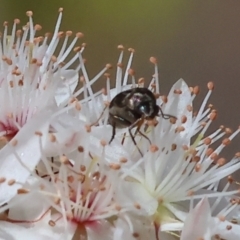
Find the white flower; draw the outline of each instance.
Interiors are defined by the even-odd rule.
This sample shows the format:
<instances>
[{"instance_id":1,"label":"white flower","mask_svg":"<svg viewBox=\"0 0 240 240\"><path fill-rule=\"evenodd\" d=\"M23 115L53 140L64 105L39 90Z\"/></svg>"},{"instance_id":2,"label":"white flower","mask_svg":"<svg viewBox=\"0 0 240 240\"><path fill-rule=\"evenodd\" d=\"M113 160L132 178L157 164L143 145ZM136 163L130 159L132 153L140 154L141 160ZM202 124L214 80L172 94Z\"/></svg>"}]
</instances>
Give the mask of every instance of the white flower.
<instances>
[{"instance_id":1,"label":"white flower","mask_svg":"<svg viewBox=\"0 0 240 240\"><path fill-rule=\"evenodd\" d=\"M24 185L18 191L18 195L13 199L7 205L0 208L0 213L8 209L7 221L17 224L21 223L21 225L35 230L39 233L38 227L42 225L42 220L47 213L49 217L47 229L52 228L54 232L58 227L58 234L62 236L69 235L79 234L79 229L84 227L89 239L94 239L101 231L106 233L101 239L106 239L106 235L110 234L112 237L112 232L107 233L106 229L111 227L111 223L107 220L114 216L119 212L125 212L119 207L114 200L114 191L119 180L119 178L115 171L108 168L104 165L103 158L104 154L98 158L88 154L88 140L86 135L85 141L82 141L83 145L78 147L78 151L73 153L75 157L70 159L63 155L57 160L51 162L42 154L42 165L36 168L36 172L34 180ZM48 214L49 210L51 212L57 212L57 214Z\"/></svg>"},{"instance_id":2,"label":"white flower","mask_svg":"<svg viewBox=\"0 0 240 240\"><path fill-rule=\"evenodd\" d=\"M29 23L20 30L16 30L20 20L15 19L11 34L12 35L8 35L8 23L4 24L5 28L0 45L0 100L1 104L0 113L0 136L4 136L12 138L19 130L25 124L37 113L46 108L52 108L62 104L66 104L66 99L69 99L76 87L78 82L78 72L81 67L79 61L76 65L76 69L69 69L78 59L78 49L74 56L66 63L63 63L73 49L78 39L84 35L78 32L68 47L68 41L73 32L67 31L66 35L60 51L58 55L54 56L57 47L59 47L59 39L65 34L59 31L62 15L62 9L59 9L59 15L53 36L51 41L48 33L44 37L40 36L36 37L37 33L42 27L38 24L34 26L32 17L33 13L29 11L26 13L29 19Z\"/></svg>"},{"instance_id":3,"label":"white flower","mask_svg":"<svg viewBox=\"0 0 240 240\"><path fill-rule=\"evenodd\" d=\"M158 224L163 231L174 231L181 230L189 208L182 209L182 201L198 200L204 196L211 197L231 196L240 190L230 191L217 191L215 187L218 185L219 181L236 171L240 168L240 163L237 157L226 164L225 159L218 157L221 151L239 132L239 128L228 137L222 140L222 143L214 150L210 148L211 144L222 138L226 133L220 129L208 136L204 135L210 124L214 119L216 113L204 108L208 97L212 90L212 83L209 84L209 91L196 117L192 117L192 97L188 86L180 79L172 88L168 97L168 101L162 105L162 111L167 114L170 109L174 112L178 120L171 123L162 119L158 119L159 123L153 128L149 132L148 136L152 143L151 147L143 137L138 143L142 151L146 154L128 168L122 168L122 178L126 180L118 187L119 199L128 198L140 210L139 214L144 212L153 218L153 222ZM126 144L132 149L134 145L130 143L131 138ZM201 190L209 187L209 191L202 194Z\"/></svg>"}]
</instances>

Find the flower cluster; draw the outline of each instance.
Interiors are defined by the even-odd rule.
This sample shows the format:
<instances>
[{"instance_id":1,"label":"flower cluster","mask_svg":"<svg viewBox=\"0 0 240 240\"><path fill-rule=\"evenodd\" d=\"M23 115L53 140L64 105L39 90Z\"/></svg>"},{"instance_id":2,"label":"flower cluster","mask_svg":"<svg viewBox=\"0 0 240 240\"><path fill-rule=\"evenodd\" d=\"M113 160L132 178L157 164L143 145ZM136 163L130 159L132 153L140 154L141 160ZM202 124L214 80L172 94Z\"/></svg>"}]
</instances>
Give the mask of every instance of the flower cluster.
<instances>
[{"instance_id":1,"label":"flower cluster","mask_svg":"<svg viewBox=\"0 0 240 240\"><path fill-rule=\"evenodd\" d=\"M208 102L214 88L212 81L207 84L208 91L198 111L194 111L193 101L200 91L198 87L189 87L183 79L178 80L172 87L167 96L160 94L157 59L151 56L150 61L154 68L154 74L147 87L143 78L137 79L131 66L135 49L127 49L130 55L125 68L123 64L124 46L118 46L120 53L114 76L108 73L112 67L109 63L91 80L88 76L83 55L86 43L76 44L84 36L79 31L73 39L71 31L64 32L60 31L63 9L59 9L59 14L53 35L37 36L42 26L33 24L32 11L27 12L29 21L21 30L17 30L20 21L15 18L12 32L8 36L8 24L4 22L4 30L0 44L0 132L3 145L0 151L0 239L67 239L94 240L147 239L166 240L179 239L183 240L216 239L234 240L240 238L239 185L230 175L240 169L239 152L229 162L221 157L221 152L234 138L239 132L240 128L234 131L222 126L210 134L208 128L215 120L217 113ZM129 131L128 127L120 129L109 124L109 109L116 106L111 106L111 100L121 92L139 87L149 89L154 95L161 112L152 119L144 119ZM102 90L95 92L92 87L98 79L104 79ZM122 122L128 113L126 108L122 108L118 117ZM110 82L115 82L114 88L110 89ZM165 120L164 114L170 118Z\"/></svg>"}]
</instances>

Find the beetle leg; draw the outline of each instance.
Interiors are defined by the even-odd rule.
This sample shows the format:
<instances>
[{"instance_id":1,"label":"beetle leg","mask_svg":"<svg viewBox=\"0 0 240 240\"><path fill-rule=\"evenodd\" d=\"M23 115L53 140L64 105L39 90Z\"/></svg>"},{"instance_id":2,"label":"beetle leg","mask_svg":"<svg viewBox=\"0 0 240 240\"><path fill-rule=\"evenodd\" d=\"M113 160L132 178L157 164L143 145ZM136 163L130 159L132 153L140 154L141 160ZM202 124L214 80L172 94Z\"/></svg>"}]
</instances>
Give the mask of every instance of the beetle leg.
<instances>
[{"instance_id":1,"label":"beetle leg","mask_svg":"<svg viewBox=\"0 0 240 240\"><path fill-rule=\"evenodd\" d=\"M111 139L110 139L109 143L110 145L113 140L115 136L116 132L116 123L117 122L113 121L112 126L112 134Z\"/></svg>"},{"instance_id":2,"label":"beetle leg","mask_svg":"<svg viewBox=\"0 0 240 240\"><path fill-rule=\"evenodd\" d=\"M104 113L107 108L107 106L105 106L102 112L96 121L89 126L91 127L97 125L97 124L102 117Z\"/></svg>"},{"instance_id":3,"label":"beetle leg","mask_svg":"<svg viewBox=\"0 0 240 240\"><path fill-rule=\"evenodd\" d=\"M126 131L123 136L123 138L121 143L123 146L125 139L126 135Z\"/></svg>"},{"instance_id":4,"label":"beetle leg","mask_svg":"<svg viewBox=\"0 0 240 240\"><path fill-rule=\"evenodd\" d=\"M138 132L141 136L142 136L149 141L149 142L151 146L151 141L150 140L145 134L140 131L140 129L144 121L144 118L141 119L143 120L138 123L138 126L135 132L134 137L135 138Z\"/></svg>"},{"instance_id":5,"label":"beetle leg","mask_svg":"<svg viewBox=\"0 0 240 240\"><path fill-rule=\"evenodd\" d=\"M138 129L140 128L144 120L145 119L141 118L139 119L132 124L132 125L128 127L129 134L134 144L137 148L142 157L143 157L143 155L137 144L135 140L135 135L134 137L131 130L138 125ZM139 132L139 131L140 130L136 131Z\"/></svg>"},{"instance_id":6,"label":"beetle leg","mask_svg":"<svg viewBox=\"0 0 240 240\"><path fill-rule=\"evenodd\" d=\"M177 119L175 116L163 113L162 109L161 108L160 106L159 109L161 115L163 119L168 119L172 117L173 118ZM158 116L159 116L159 115L158 114Z\"/></svg>"},{"instance_id":7,"label":"beetle leg","mask_svg":"<svg viewBox=\"0 0 240 240\"><path fill-rule=\"evenodd\" d=\"M138 129L138 133L146 139L147 139L150 145L151 145L151 140L143 133L139 130Z\"/></svg>"},{"instance_id":8,"label":"beetle leg","mask_svg":"<svg viewBox=\"0 0 240 240\"><path fill-rule=\"evenodd\" d=\"M128 128L130 136L134 144L137 148L141 156L143 157L143 155L136 142L133 135L132 134L131 130L132 129Z\"/></svg>"}]
</instances>

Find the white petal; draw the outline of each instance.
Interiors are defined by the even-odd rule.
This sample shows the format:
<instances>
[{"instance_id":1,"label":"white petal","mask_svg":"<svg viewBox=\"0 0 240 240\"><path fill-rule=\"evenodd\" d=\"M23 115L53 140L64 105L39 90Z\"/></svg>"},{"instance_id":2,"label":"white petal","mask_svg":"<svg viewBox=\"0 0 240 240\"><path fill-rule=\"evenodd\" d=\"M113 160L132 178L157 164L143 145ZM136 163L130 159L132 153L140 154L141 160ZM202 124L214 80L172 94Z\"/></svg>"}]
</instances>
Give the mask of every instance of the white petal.
<instances>
[{"instance_id":1,"label":"white petal","mask_svg":"<svg viewBox=\"0 0 240 240\"><path fill-rule=\"evenodd\" d=\"M117 199L120 205L129 205L134 209L134 204L139 204L141 208L140 210L137 210L145 215L152 215L156 212L158 205L158 204L157 200L152 196L149 193L141 184L134 182L122 182L120 183L119 184L119 188L117 192Z\"/></svg>"},{"instance_id":2,"label":"white petal","mask_svg":"<svg viewBox=\"0 0 240 240\"><path fill-rule=\"evenodd\" d=\"M45 214L50 206L45 200L45 198L42 194L35 192L31 192L28 194L20 194L14 197L9 203L10 207L12 204L13 206L9 208L8 218L12 220L27 221L31 221L39 219L43 215Z\"/></svg>"},{"instance_id":3,"label":"white petal","mask_svg":"<svg viewBox=\"0 0 240 240\"><path fill-rule=\"evenodd\" d=\"M191 210L184 224L184 227L181 236L180 240L186 240L188 239L197 240L204 236L209 235L208 232L209 223L211 219L211 209L207 198L203 198L196 206L193 210Z\"/></svg>"},{"instance_id":4,"label":"white petal","mask_svg":"<svg viewBox=\"0 0 240 240\"><path fill-rule=\"evenodd\" d=\"M0 177L6 178L6 181L0 184L0 205L5 203L11 199L16 193L18 189L22 187L20 183L24 183L31 172L35 167L39 161L41 156L39 141L39 136L34 133L37 131L41 132L45 137L49 127L47 119L49 119L51 112L49 111L44 113L44 112L30 120L19 132L10 143L5 146L0 152ZM16 183L12 185L8 184L8 182L15 179ZM17 142L17 145L13 148L12 144ZM44 142L44 139L41 140ZM21 163L19 160L20 157Z\"/></svg>"},{"instance_id":5,"label":"white petal","mask_svg":"<svg viewBox=\"0 0 240 240\"><path fill-rule=\"evenodd\" d=\"M188 86L184 80L183 79L179 79L172 87L168 95L168 101L164 107L162 109L164 113L169 114L170 114L177 117L178 118L177 123L181 124L185 129L189 129L192 125L192 112L188 111L187 108L188 105L192 106L192 102L191 93ZM184 114L187 118L187 119L185 123L181 123L181 118ZM182 93L178 94L174 93L175 89L180 89ZM184 132L179 134L184 136L186 134L185 131Z\"/></svg>"},{"instance_id":6,"label":"white petal","mask_svg":"<svg viewBox=\"0 0 240 240\"><path fill-rule=\"evenodd\" d=\"M64 114L61 115L51 121L51 126L54 130L53 134L56 138L56 142L52 141L51 142L50 135L46 142L44 146L44 152L47 156L52 157L58 155L62 152L66 154L70 152L75 150L84 140L86 137L86 131L84 126L82 122L79 120L75 118L70 115Z\"/></svg>"},{"instance_id":7,"label":"white petal","mask_svg":"<svg viewBox=\"0 0 240 240\"><path fill-rule=\"evenodd\" d=\"M233 240L240 239L240 226L236 224L232 224L231 222L227 221L221 221L216 217L212 219L213 226L215 226L212 229L212 235L218 234L222 239Z\"/></svg>"},{"instance_id":8,"label":"white petal","mask_svg":"<svg viewBox=\"0 0 240 240\"><path fill-rule=\"evenodd\" d=\"M0 221L0 239L8 240L18 240L22 239L27 240L37 239L35 240L46 240L44 239L53 240L71 240L75 232L76 228L77 227L69 223L66 227L63 222L64 221L59 220L56 225L52 227L48 224L49 220L51 220L50 213L49 211L49 213L45 215L42 219L35 224L35 226L27 228L19 225L3 221Z\"/></svg>"},{"instance_id":9,"label":"white petal","mask_svg":"<svg viewBox=\"0 0 240 240\"><path fill-rule=\"evenodd\" d=\"M55 96L56 101L58 106L59 106L63 103L67 103L66 102L73 93L77 86L78 82L78 77L79 79L78 73L74 70L66 70L62 72L61 73L61 77L63 80L62 84L59 84L59 86L57 89ZM55 80L61 81L61 79L57 79Z\"/></svg>"},{"instance_id":10,"label":"white petal","mask_svg":"<svg viewBox=\"0 0 240 240\"><path fill-rule=\"evenodd\" d=\"M104 220L100 221L87 224L85 226L87 232L88 240L97 240L95 239L102 240L112 240L113 229L112 225L108 222Z\"/></svg>"},{"instance_id":11,"label":"white petal","mask_svg":"<svg viewBox=\"0 0 240 240\"><path fill-rule=\"evenodd\" d=\"M30 240L34 239L39 240L44 240L44 236L37 236L35 231L31 231L31 230L15 224L7 222L1 221L0 222L0 239L3 240L20 240L18 239ZM51 240L52 240L52 238L48 239Z\"/></svg>"}]
</instances>

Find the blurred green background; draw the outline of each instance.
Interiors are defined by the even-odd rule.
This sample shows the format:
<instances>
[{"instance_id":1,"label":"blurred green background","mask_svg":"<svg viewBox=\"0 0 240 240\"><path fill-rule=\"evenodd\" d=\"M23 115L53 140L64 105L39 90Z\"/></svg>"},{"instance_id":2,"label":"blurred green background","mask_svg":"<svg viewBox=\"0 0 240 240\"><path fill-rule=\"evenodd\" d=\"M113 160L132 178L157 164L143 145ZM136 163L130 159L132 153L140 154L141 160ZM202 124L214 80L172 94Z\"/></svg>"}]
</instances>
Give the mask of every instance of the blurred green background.
<instances>
[{"instance_id":1,"label":"blurred green background","mask_svg":"<svg viewBox=\"0 0 240 240\"><path fill-rule=\"evenodd\" d=\"M116 63L119 53L116 47L122 43L126 48L133 47L136 51L133 67L136 71L137 77L144 77L149 80L153 72L153 67L149 62L149 56L156 56L159 61L162 94L167 94L172 84L181 77L186 80L189 85L201 85L201 97L207 92L206 83L211 80L215 83L215 92L210 101L219 111L219 116L216 122L215 128L222 124L236 129L240 122L240 82L240 1L226 0L193 1L187 0L182 1L174 0L124 0L120 1L110 0L47 0L38 1L28 0L0 0L0 21L7 21L12 22L14 18L19 18L22 24L27 23L26 11L31 9L34 13L34 22L42 25L44 32L52 32L57 18L59 6L64 8L64 15L61 30L81 31L85 34L84 41L88 44L84 56L87 60L87 66L90 76L94 76L107 62ZM234 142L227 152L232 156L234 152L240 150L239 138ZM102 83L98 83L100 89Z\"/></svg>"}]
</instances>

